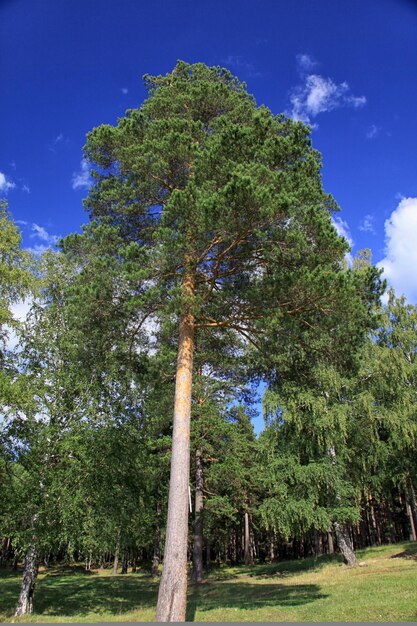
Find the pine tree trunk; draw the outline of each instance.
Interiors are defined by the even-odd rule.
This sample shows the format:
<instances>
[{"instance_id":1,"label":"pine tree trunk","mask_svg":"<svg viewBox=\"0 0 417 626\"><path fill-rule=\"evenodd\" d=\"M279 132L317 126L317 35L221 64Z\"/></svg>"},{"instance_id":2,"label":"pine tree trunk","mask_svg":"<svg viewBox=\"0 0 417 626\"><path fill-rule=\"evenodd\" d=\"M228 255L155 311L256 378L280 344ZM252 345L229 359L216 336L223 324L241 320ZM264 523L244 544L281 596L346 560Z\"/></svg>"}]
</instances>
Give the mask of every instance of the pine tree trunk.
<instances>
[{"instance_id":1,"label":"pine tree trunk","mask_svg":"<svg viewBox=\"0 0 417 626\"><path fill-rule=\"evenodd\" d=\"M156 620L160 622L185 621L186 611L187 577L188 512L189 504L190 442L190 429L193 357L194 347L194 315L188 314L181 318L179 333L179 343L177 364L174 415L171 466L166 539L162 574L158 598ZM191 281L186 279L184 288L189 292L193 290L193 285Z\"/></svg>"},{"instance_id":2,"label":"pine tree trunk","mask_svg":"<svg viewBox=\"0 0 417 626\"><path fill-rule=\"evenodd\" d=\"M253 565L253 556L251 543L250 538L250 534L249 515L247 511L245 511L244 516L244 561L245 565Z\"/></svg>"},{"instance_id":3,"label":"pine tree trunk","mask_svg":"<svg viewBox=\"0 0 417 626\"><path fill-rule=\"evenodd\" d=\"M335 521L334 526L338 546L343 556L344 562L348 565L352 567L356 565L356 558L348 531L348 529L343 525Z\"/></svg>"},{"instance_id":4,"label":"pine tree trunk","mask_svg":"<svg viewBox=\"0 0 417 626\"><path fill-rule=\"evenodd\" d=\"M195 498L195 513L194 532L193 555L193 566L192 579L194 583L201 583L203 579L203 520L202 516L203 510L203 492L204 482L203 469L202 454L200 449L197 448L195 462L196 460L196 475Z\"/></svg>"},{"instance_id":5,"label":"pine tree trunk","mask_svg":"<svg viewBox=\"0 0 417 626\"><path fill-rule=\"evenodd\" d=\"M18 601L15 613L15 616L21 616L33 613L33 600L37 575L38 571L37 564L37 553L34 545L30 545L26 554L24 564L23 578Z\"/></svg>"}]
</instances>

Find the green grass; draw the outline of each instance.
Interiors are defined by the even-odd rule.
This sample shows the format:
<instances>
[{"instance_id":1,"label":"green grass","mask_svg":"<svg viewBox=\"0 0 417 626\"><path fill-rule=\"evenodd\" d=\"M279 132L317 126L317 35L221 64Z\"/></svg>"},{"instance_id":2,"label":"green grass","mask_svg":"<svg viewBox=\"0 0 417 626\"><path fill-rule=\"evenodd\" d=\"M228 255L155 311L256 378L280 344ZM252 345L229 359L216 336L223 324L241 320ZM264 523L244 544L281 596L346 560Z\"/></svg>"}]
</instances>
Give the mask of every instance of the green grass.
<instances>
[{"instance_id":1,"label":"green grass","mask_svg":"<svg viewBox=\"0 0 417 626\"><path fill-rule=\"evenodd\" d=\"M357 552L359 560L367 562L365 566L352 569L345 567L337 557L324 557L249 567L223 568L213 571L206 582L198 587L190 586L187 617L187 621L400 621L417 621L417 543L407 543L373 548ZM86 572L80 567L50 569L40 572L35 595L35 613L28 619L18 620L36 622L153 621L158 584L143 573L112 576L109 571ZM11 621L20 583L20 574L0 570L0 621Z\"/></svg>"}]
</instances>

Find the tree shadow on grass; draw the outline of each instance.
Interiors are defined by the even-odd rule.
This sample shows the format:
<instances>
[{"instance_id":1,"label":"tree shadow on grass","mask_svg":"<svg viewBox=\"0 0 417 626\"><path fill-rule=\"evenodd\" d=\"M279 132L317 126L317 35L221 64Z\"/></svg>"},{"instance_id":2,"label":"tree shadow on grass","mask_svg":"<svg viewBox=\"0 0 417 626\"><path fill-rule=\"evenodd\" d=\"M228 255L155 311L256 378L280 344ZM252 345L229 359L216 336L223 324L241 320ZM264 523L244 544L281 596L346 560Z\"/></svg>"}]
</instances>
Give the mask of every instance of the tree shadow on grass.
<instances>
[{"instance_id":1,"label":"tree shadow on grass","mask_svg":"<svg viewBox=\"0 0 417 626\"><path fill-rule=\"evenodd\" d=\"M416 545L393 555L389 558L394 558L417 559L417 543Z\"/></svg>"},{"instance_id":2,"label":"tree shadow on grass","mask_svg":"<svg viewBox=\"0 0 417 626\"><path fill-rule=\"evenodd\" d=\"M317 557L312 557L289 561L282 561L260 565L246 566L241 566L234 568L227 568L218 570L210 574L210 580L216 580L220 581L236 579L243 575L251 577L256 579L280 577L287 577L310 571L318 570L327 565L333 563L343 563L342 555L334 554L332 555L324 555Z\"/></svg>"},{"instance_id":3,"label":"tree shadow on grass","mask_svg":"<svg viewBox=\"0 0 417 626\"><path fill-rule=\"evenodd\" d=\"M18 573L14 572L2 571L0 575L0 621L7 616L13 615L16 605L19 593L21 581L21 578Z\"/></svg>"},{"instance_id":4,"label":"tree shadow on grass","mask_svg":"<svg viewBox=\"0 0 417 626\"><path fill-rule=\"evenodd\" d=\"M53 576L59 576L57 577L66 576L80 575L82 576L86 575L87 576L97 574L97 571L93 570L86 570L84 565L58 565L54 566L50 566L47 568L43 568L39 571L48 577Z\"/></svg>"},{"instance_id":5,"label":"tree shadow on grass","mask_svg":"<svg viewBox=\"0 0 417 626\"><path fill-rule=\"evenodd\" d=\"M85 572L59 576L55 571L43 575L38 579L34 601L35 614L51 617L78 616L80 622L86 614L96 614L100 616L105 614L120 615L143 609L155 609L157 600L158 582L144 576L133 574L122 576L92 576ZM257 609L274 606L280 608L302 605L325 597L317 585L291 585L242 582L229 582L207 583L197 587L190 587L188 599L187 621L193 621L197 610L205 612L221 608ZM0 591L3 620L13 615L20 587L20 576L2 577Z\"/></svg>"},{"instance_id":6,"label":"tree shadow on grass","mask_svg":"<svg viewBox=\"0 0 417 626\"><path fill-rule=\"evenodd\" d=\"M284 561L257 566L254 571L247 573L251 576L258 578L281 576L287 577L292 575L296 575L310 571L314 571L332 563L343 563L342 555L337 554L331 555L322 555L318 557L312 557L288 561Z\"/></svg>"},{"instance_id":7,"label":"tree shadow on grass","mask_svg":"<svg viewBox=\"0 0 417 626\"><path fill-rule=\"evenodd\" d=\"M123 614L132 611L156 606L158 583L139 575L117 576L91 576L89 572L75 573L71 576L67 570L61 577L58 571L54 570L39 577L36 586L34 601L34 611L36 615L59 616L81 616L91 613L110 613L114 615ZM13 615L19 592L21 581L20 576L0 579L1 616L9 616Z\"/></svg>"},{"instance_id":8,"label":"tree shadow on grass","mask_svg":"<svg viewBox=\"0 0 417 626\"><path fill-rule=\"evenodd\" d=\"M254 610L269 607L283 608L303 605L327 597L327 594L320 593L320 587L314 584L296 585L240 583L236 582L230 583L224 582L219 584L207 584L193 588L188 601L187 614L187 621L194 621L196 610L203 612L224 608L238 608L242 610Z\"/></svg>"},{"instance_id":9,"label":"tree shadow on grass","mask_svg":"<svg viewBox=\"0 0 417 626\"><path fill-rule=\"evenodd\" d=\"M88 613L110 613L115 615L156 606L158 584L147 578L142 578L136 575L122 576L108 576L104 577L84 575L76 575L78 576L61 578L56 576L46 576L38 585L36 601L36 613L52 615L84 615Z\"/></svg>"}]
</instances>

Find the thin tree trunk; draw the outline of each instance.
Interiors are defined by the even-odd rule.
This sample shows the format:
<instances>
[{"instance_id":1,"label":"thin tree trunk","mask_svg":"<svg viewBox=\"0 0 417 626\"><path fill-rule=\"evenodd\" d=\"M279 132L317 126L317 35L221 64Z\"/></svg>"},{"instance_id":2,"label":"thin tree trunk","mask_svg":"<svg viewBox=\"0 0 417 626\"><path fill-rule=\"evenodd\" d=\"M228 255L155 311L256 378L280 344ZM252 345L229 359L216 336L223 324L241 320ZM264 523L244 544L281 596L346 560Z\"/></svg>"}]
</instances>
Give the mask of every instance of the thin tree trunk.
<instances>
[{"instance_id":1,"label":"thin tree trunk","mask_svg":"<svg viewBox=\"0 0 417 626\"><path fill-rule=\"evenodd\" d=\"M202 516L203 510L203 493L204 481L202 455L201 449L197 449L195 458L196 464L196 475L195 498L195 513L194 532L193 555L193 566L192 579L194 583L201 583L203 579L203 520Z\"/></svg>"},{"instance_id":2,"label":"thin tree trunk","mask_svg":"<svg viewBox=\"0 0 417 626\"><path fill-rule=\"evenodd\" d=\"M117 574L120 546L120 531L119 529L115 550L114 559L113 563L112 574L115 575Z\"/></svg>"},{"instance_id":3,"label":"thin tree trunk","mask_svg":"<svg viewBox=\"0 0 417 626\"><path fill-rule=\"evenodd\" d=\"M330 527L327 532L328 554L334 554L334 544L332 530Z\"/></svg>"},{"instance_id":4,"label":"thin tree trunk","mask_svg":"<svg viewBox=\"0 0 417 626\"><path fill-rule=\"evenodd\" d=\"M417 541L416 525L415 525L413 513L408 493L406 492L406 507L410 525L410 540L415 541Z\"/></svg>"},{"instance_id":5,"label":"thin tree trunk","mask_svg":"<svg viewBox=\"0 0 417 626\"><path fill-rule=\"evenodd\" d=\"M153 553L151 572L152 577L155 578L159 576L160 554L160 542L161 538L160 523L160 504L161 503L157 502L156 509L156 525L154 534Z\"/></svg>"},{"instance_id":6,"label":"thin tree trunk","mask_svg":"<svg viewBox=\"0 0 417 626\"><path fill-rule=\"evenodd\" d=\"M247 511L245 511L244 516L244 559L245 565L253 565L253 555L250 537L249 515Z\"/></svg>"},{"instance_id":7,"label":"thin tree trunk","mask_svg":"<svg viewBox=\"0 0 417 626\"><path fill-rule=\"evenodd\" d=\"M237 532L235 527L231 531L231 561L234 566L237 564Z\"/></svg>"},{"instance_id":8,"label":"thin tree trunk","mask_svg":"<svg viewBox=\"0 0 417 626\"><path fill-rule=\"evenodd\" d=\"M416 535L417 535L417 508L414 489L411 480L409 480L409 499L411 515L414 523L414 527Z\"/></svg>"},{"instance_id":9,"label":"thin tree trunk","mask_svg":"<svg viewBox=\"0 0 417 626\"><path fill-rule=\"evenodd\" d=\"M269 551L269 553L270 561L273 562L275 561L275 546L274 533L272 529L270 531Z\"/></svg>"},{"instance_id":10,"label":"thin tree trunk","mask_svg":"<svg viewBox=\"0 0 417 626\"><path fill-rule=\"evenodd\" d=\"M208 573L211 569L211 546L210 539L207 538L206 541L206 570Z\"/></svg>"},{"instance_id":11,"label":"thin tree trunk","mask_svg":"<svg viewBox=\"0 0 417 626\"><path fill-rule=\"evenodd\" d=\"M121 574L127 574L128 570L128 554L126 551L123 556Z\"/></svg>"},{"instance_id":12,"label":"thin tree trunk","mask_svg":"<svg viewBox=\"0 0 417 626\"><path fill-rule=\"evenodd\" d=\"M343 556L345 563L350 566L356 566L356 557L352 545L348 530L345 526L335 521L334 527L337 540L338 546Z\"/></svg>"},{"instance_id":13,"label":"thin tree trunk","mask_svg":"<svg viewBox=\"0 0 417 626\"><path fill-rule=\"evenodd\" d=\"M32 543L29 547L25 557L24 565L23 578L18 601L15 613L15 616L21 616L33 613L33 600L37 575L38 571L37 564L37 554L35 546Z\"/></svg>"},{"instance_id":14,"label":"thin tree trunk","mask_svg":"<svg viewBox=\"0 0 417 626\"><path fill-rule=\"evenodd\" d=\"M194 344L194 317L191 313L182 316L180 323L178 356L177 363L171 467L166 538L162 574L157 605L156 620L160 622L185 621L186 611L187 577L188 512L189 504L190 442L190 430L192 379ZM194 287L191 278L186 278L183 286L186 294L192 295Z\"/></svg>"}]
</instances>

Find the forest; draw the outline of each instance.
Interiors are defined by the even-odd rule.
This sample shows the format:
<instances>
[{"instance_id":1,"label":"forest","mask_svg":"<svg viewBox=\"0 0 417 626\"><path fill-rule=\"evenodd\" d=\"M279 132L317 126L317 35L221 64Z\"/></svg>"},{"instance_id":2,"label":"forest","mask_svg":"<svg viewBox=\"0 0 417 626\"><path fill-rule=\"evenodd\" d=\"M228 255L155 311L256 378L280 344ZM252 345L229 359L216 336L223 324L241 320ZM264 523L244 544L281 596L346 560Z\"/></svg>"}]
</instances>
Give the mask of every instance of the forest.
<instances>
[{"instance_id":1,"label":"forest","mask_svg":"<svg viewBox=\"0 0 417 626\"><path fill-rule=\"evenodd\" d=\"M322 187L321 156L312 146L309 127L257 104L244 85L226 69L180 62L166 76L144 76L149 95L139 109L130 109L115 125L101 124L89 132L84 150L93 181L84 203L88 218L81 231L62 238L56 248L35 256L23 248L20 231L4 199L0 215L0 570L22 570L21 589L15 600L16 618L36 611L38 569L77 563L87 571L103 567L115 573L144 571L159 584L156 621L185 621L188 585L202 585L210 569L269 564L339 553L349 569L358 566L356 550L417 539L417 421L415 405L417 382L417 308L387 287L367 248L348 261L349 243L337 233L332 219L339 205ZM22 301L31 305L25 321L17 321L12 308ZM262 410L265 428L256 435L251 418Z\"/></svg>"}]
</instances>

